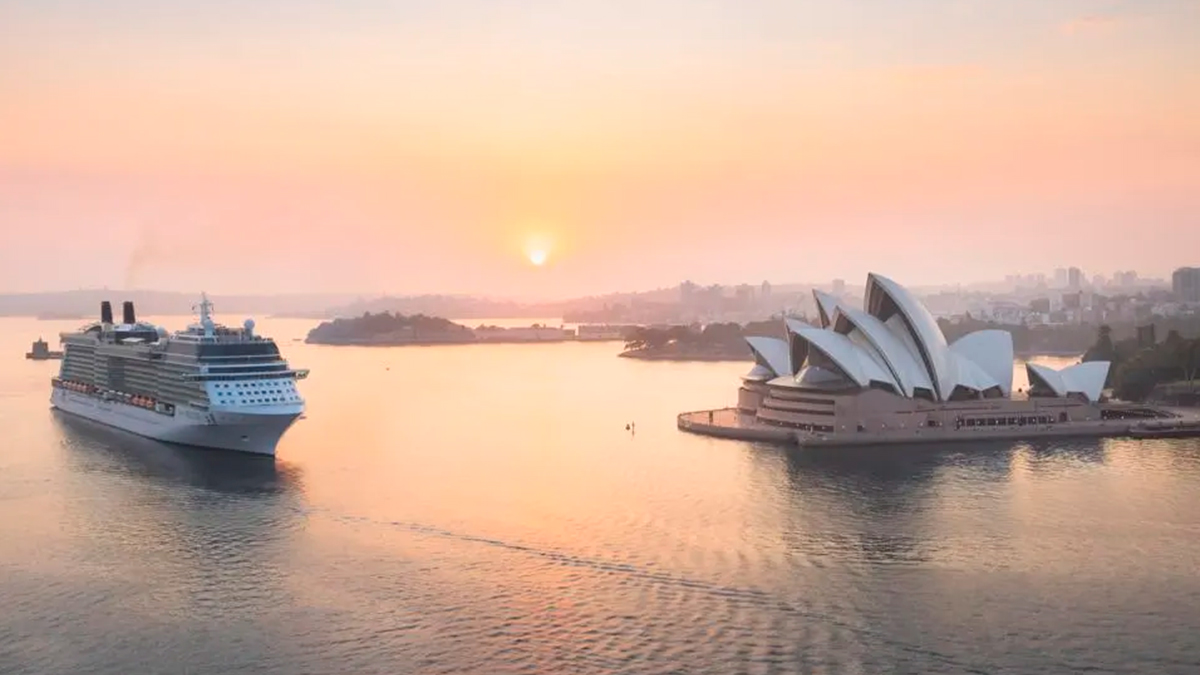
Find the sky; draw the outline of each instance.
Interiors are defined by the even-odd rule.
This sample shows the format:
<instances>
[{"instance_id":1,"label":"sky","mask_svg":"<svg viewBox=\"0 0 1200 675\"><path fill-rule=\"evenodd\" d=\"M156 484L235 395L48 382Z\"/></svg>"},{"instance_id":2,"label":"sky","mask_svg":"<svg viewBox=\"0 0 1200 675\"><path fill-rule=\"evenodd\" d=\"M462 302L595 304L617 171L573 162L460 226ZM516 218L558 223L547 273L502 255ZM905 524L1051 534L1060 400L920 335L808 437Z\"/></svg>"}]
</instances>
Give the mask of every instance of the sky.
<instances>
[{"instance_id":1,"label":"sky","mask_svg":"<svg viewBox=\"0 0 1200 675\"><path fill-rule=\"evenodd\" d=\"M685 278L704 283L854 281L874 270L909 285L981 281L1076 264L1090 274L1129 269L1157 277L1200 257L1200 0L559 0L337 0L106 0L0 0L0 293L99 287L254 292L470 293L542 299L674 285ZM545 253L544 265L529 263L534 250Z\"/></svg>"}]
</instances>

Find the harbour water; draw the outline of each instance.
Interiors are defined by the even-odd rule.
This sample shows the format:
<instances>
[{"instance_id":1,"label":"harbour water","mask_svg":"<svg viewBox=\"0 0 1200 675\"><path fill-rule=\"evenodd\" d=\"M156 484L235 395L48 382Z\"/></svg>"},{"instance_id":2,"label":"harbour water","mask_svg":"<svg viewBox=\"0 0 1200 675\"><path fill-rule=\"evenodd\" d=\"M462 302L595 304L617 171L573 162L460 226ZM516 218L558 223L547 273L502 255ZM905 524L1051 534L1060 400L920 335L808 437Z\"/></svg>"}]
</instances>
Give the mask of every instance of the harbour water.
<instances>
[{"instance_id":1,"label":"harbour water","mask_svg":"<svg viewBox=\"0 0 1200 675\"><path fill-rule=\"evenodd\" d=\"M276 460L169 447L62 417L48 409L48 380L59 364L22 359L30 340L76 323L0 318L0 646L0 673L894 673L1197 673L1200 660L1200 441L1085 441L804 452L689 435L675 429L676 412L731 404L745 363L648 363L615 357L619 343L372 348L322 347L295 342L313 323L262 319L259 331L276 337L290 362L313 372L302 385L309 412L282 440Z\"/></svg>"}]
</instances>

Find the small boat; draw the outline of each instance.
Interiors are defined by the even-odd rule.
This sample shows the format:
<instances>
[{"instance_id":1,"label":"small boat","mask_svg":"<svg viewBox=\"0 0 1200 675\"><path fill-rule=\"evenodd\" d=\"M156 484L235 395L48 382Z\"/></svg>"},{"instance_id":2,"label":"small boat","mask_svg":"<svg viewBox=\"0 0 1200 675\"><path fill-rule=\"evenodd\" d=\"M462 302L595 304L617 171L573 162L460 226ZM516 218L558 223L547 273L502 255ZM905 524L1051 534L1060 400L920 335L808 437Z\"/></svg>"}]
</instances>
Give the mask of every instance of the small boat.
<instances>
[{"instance_id":1,"label":"small boat","mask_svg":"<svg viewBox=\"0 0 1200 675\"><path fill-rule=\"evenodd\" d=\"M1190 421L1180 421L1176 422L1166 422L1146 423L1132 427L1129 435L1133 438L1139 439L1152 438L1186 438L1200 436L1200 422Z\"/></svg>"},{"instance_id":2,"label":"small boat","mask_svg":"<svg viewBox=\"0 0 1200 675\"><path fill-rule=\"evenodd\" d=\"M33 360L54 360L63 358L63 352L50 350L47 343L41 338L33 342L30 351L26 353L26 358Z\"/></svg>"}]
</instances>

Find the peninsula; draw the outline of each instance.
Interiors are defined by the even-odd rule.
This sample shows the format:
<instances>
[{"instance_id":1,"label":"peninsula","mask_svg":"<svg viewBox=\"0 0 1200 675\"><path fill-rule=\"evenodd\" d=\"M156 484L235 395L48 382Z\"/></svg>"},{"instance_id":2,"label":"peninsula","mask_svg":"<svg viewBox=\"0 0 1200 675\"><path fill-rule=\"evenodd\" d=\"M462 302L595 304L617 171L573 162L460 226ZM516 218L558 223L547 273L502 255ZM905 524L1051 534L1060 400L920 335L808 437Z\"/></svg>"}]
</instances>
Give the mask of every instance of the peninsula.
<instances>
[{"instance_id":1,"label":"peninsula","mask_svg":"<svg viewBox=\"0 0 1200 675\"><path fill-rule=\"evenodd\" d=\"M426 316L421 314L409 316L384 312L372 314L368 312L359 317L326 321L309 331L305 341L314 344L341 345L386 345L466 343L475 341L475 334L471 329L443 318Z\"/></svg>"},{"instance_id":2,"label":"peninsula","mask_svg":"<svg viewBox=\"0 0 1200 675\"><path fill-rule=\"evenodd\" d=\"M323 322L308 333L305 341L312 344L393 346L458 344L539 343L574 341L590 341L623 340L626 331L625 327L595 326L581 326L579 330L536 324L519 327L505 327L490 325L481 325L473 329L447 319L419 314L408 316L397 313L367 313L355 318L341 318Z\"/></svg>"},{"instance_id":3,"label":"peninsula","mask_svg":"<svg viewBox=\"0 0 1200 675\"><path fill-rule=\"evenodd\" d=\"M744 337L756 335L772 336L780 333L778 321L758 321L743 325L736 323L711 323L702 327L698 325L677 325L662 327L638 327L631 330L625 342L625 350L618 355L624 358L669 361L745 361L754 358Z\"/></svg>"}]
</instances>

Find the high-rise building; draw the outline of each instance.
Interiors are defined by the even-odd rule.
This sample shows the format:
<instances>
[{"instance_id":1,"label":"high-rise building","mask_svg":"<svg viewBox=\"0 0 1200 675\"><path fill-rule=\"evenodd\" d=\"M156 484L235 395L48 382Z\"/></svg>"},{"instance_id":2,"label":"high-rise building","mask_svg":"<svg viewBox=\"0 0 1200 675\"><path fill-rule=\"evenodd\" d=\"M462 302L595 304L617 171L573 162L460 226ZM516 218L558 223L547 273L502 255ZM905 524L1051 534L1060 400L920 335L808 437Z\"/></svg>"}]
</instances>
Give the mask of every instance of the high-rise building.
<instances>
[{"instance_id":1,"label":"high-rise building","mask_svg":"<svg viewBox=\"0 0 1200 675\"><path fill-rule=\"evenodd\" d=\"M1137 281L1137 275L1136 271L1119 271L1114 273L1112 280L1114 286L1125 289L1135 286Z\"/></svg>"},{"instance_id":2,"label":"high-rise building","mask_svg":"<svg viewBox=\"0 0 1200 675\"><path fill-rule=\"evenodd\" d=\"M1184 302L1200 302L1200 268L1194 267L1183 267L1175 270L1172 276L1172 290L1177 299Z\"/></svg>"},{"instance_id":3,"label":"high-rise building","mask_svg":"<svg viewBox=\"0 0 1200 675\"><path fill-rule=\"evenodd\" d=\"M760 294L760 298L765 301L770 298L772 289L771 285L768 281L764 280L761 285Z\"/></svg>"},{"instance_id":4,"label":"high-rise building","mask_svg":"<svg viewBox=\"0 0 1200 675\"><path fill-rule=\"evenodd\" d=\"M844 296L846 288L846 282L842 279L834 279L832 283L832 295L839 297Z\"/></svg>"},{"instance_id":5,"label":"high-rise building","mask_svg":"<svg viewBox=\"0 0 1200 675\"><path fill-rule=\"evenodd\" d=\"M1067 287L1073 290L1077 290L1082 288L1084 284L1084 275L1081 269L1077 267L1069 267L1068 272Z\"/></svg>"},{"instance_id":6,"label":"high-rise building","mask_svg":"<svg viewBox=\"0 0 1200 675\"><path fill-rule=\"evenodd\" d=\"M1055 270L1055 288L1065 288L1068 284L1068 271L1064 268L1059 268Z\"/></svg>"}]
</instances>

